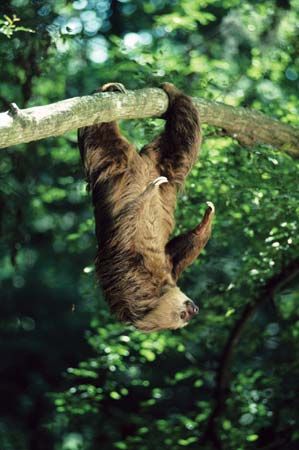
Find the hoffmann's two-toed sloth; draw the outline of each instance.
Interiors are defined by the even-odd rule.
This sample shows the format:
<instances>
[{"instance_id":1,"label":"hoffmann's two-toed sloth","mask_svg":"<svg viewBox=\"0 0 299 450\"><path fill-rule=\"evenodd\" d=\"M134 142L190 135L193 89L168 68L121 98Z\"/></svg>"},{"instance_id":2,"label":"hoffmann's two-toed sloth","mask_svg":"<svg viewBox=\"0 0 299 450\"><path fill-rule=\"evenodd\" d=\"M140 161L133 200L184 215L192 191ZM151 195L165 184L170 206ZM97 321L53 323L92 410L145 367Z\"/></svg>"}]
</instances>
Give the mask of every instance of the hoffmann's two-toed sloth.
<instances>
[{"instance_id":1,"label":"hoffmann's two-toed sloth","mask_svg":"<svg viewBox=\"0 0 299 450\"><path fill-rule=\"evenodd\" d=\"M165 129L154 141L144 147L140 153L122 136L116 122L102 123L80 129L78 134L79 146L92 194L98 245L96 260L96 272L112 311L119 320L132 324L137 328L144 331L181 328L188 324L189 320L198 312L198 307L177 287L177 281L180 274L198 255L209 239L214 211L214 206L210 202L201 223L192 230L169 241L169 237L174 227L174 211L177 193L196 160L201 140L198 114L190 98L182 93L170 83L165 83L162 87L169 97L169 108L163 116L166 120ZM119 83L107 83L98 92L126 92L124 86Z\"/></svg>"}]
</instances>

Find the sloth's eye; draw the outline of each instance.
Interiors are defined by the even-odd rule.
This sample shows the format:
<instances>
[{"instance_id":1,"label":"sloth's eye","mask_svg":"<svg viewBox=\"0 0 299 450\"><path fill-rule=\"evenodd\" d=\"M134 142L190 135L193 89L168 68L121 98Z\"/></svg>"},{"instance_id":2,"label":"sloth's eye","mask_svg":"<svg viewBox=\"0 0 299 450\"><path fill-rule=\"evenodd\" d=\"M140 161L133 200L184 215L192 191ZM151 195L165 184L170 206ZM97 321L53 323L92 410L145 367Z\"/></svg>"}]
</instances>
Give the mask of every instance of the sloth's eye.
<instances>
[{"instance_id":1,"label":"sloth's eye","mask_svg":"<svg viewBox=\"0 0 299 450\"><path fill-rule=\"evenodd\" d=\"M180 313L180 318L183 319L185 319L187 314L185 313L187 312L183 311Z\"/></svg>"}]
</instances>

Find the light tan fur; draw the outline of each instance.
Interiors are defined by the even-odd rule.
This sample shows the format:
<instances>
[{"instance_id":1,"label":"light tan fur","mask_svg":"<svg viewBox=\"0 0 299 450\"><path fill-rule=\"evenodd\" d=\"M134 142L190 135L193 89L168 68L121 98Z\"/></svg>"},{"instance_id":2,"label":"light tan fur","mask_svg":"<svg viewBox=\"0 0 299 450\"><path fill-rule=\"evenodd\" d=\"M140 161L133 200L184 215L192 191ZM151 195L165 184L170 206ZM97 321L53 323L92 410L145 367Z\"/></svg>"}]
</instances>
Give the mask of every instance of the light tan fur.
<instances>
[{"instance_id":1,"label":"light tan fur","mask_svg":"<svg viewBox=\"0 0 299 450\"><path fill-rule=\"evenodd\" d=\"M180 315L185 309L185 302L190 299L177 287L170 287L165 294L162 295L158 304L151 312L147 314L143 320L140 320L135 323L136 327L141 330L146 332L157 331L164 329L176 329L184 327L189 323L182 319L181 319Z\"/></svg>"}]
</instances>

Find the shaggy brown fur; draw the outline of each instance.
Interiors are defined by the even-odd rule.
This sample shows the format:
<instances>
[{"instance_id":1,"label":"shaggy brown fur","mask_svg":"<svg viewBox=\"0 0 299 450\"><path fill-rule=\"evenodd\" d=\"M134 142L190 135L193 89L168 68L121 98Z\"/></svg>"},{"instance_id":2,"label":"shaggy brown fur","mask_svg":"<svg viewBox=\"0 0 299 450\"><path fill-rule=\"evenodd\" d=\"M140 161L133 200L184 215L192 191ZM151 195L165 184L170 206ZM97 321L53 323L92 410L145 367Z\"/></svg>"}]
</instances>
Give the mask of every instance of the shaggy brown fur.
<instances>
[{"instance_id":1,"label":"shaggy brown fur","mask_svg":"<svg viewBox=\"0 0 299 450\"><path fill-rule=\"evenodd\" d=\"M198 309L191 300L184 295L176 285L179 275L198 255L209 239L214 208L210 203L201 223L193 230L168 242L169 237L174 227L174 211L177 192L196 160L201 139L198 114L190 98L179 91L171 84L166 83L162 86L169 98L169 107L165 115L166 123L164 132L151 143L145 146L140 153L121 135L116 122L104 123L79 129L79 146L91 190L95 216L98 247L96 262L96 272L100 280L111 309L121 321L134 324L137 328L148 331L185 326ZM103 86L100 91L127 92L121 83L110 83Z\"/></svg>"}]
</instances>

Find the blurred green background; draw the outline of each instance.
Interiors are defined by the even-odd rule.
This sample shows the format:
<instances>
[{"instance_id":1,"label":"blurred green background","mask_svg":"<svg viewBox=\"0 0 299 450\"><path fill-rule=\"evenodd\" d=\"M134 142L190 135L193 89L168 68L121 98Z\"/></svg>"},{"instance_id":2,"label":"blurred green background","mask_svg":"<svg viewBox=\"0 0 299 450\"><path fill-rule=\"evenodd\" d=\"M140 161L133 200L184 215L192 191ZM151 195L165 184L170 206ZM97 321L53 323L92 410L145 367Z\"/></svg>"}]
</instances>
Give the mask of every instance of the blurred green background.
<instances>
[{"instance_id":1,"label":"blurred green background","mask_svg":"<svg viewBox=\"0 0 299 450\"><path fill-rule=\"evenodd\" d=\"M90 198L86 191L76 143L76 133L1 150L0 167L0 321L0 450L144 450L163 449L294 450L299 448L299 299L298 258L298 161L270 147L243 148L218 130L203 126L205 137L200 159L192 172L178 201L176 234L191 227L200 220L207 200L215 202L217 214L212 238L202 256L181 278L180 285L200 306L200 313L185 330L146 335L119 324L111 317L94 278L93 260L96 248ZM89 93L106 81L120 81L130 89L159 85L163 80L172 82L189 94L261 111L298 127L299 53L299 1L175 0L96 0L56 1L2 0L0 7L0 109L5 112L10 101L22 108L46 104L70 97ZM161 130L163 120L123 121L122 130L140 147Z\"/></svg>"}]
</instances>

